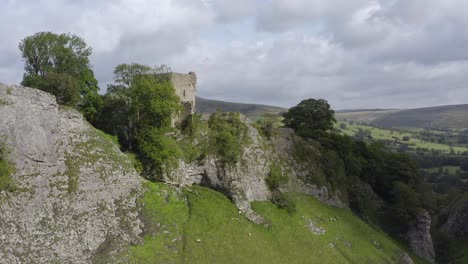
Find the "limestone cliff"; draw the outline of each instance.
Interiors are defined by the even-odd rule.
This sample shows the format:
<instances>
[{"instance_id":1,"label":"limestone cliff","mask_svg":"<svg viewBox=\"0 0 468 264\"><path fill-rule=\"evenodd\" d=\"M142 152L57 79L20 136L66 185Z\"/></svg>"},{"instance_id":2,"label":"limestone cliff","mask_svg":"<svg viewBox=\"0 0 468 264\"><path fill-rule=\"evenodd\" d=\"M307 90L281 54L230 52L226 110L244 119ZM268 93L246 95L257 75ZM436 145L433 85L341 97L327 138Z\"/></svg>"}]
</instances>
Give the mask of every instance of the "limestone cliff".
<instances>
[{"instance_id":1,"label":"limestone cliff","mask_svg":"<svg viewBox=\"0 0 468 264\"><path fill-rule=\"evenodd\" d=\"M187 185L198 184L206 186L222 192L232 199L241 212L245 213L248 218L257 223L261 223L263 219L250 209L250 202L270 200L272 193L267 184L266 179L270 176L272 164L278 164L287 176L288 181L280 186L280 191L296 191L308 194L329 205L341 207L346 207L346 204L341 201L336 194L330 194L326 187L305 182L306 176L312 173L320 173L320 169L293 159L295 144L303 144L302 139L294 135L293 131L289 129L281 129L270 139L261 136L256 128L247 125L249 142L245 147L241 159L233 166L223 166L215 156L209 156L200 161L196 161L191 163L181 162L178 169L174 170L165 177L164 181L183 186Z\"/></svg>"},{"instance_id":2,"label":"limestone cliff","mask_svg":"<svg viewBox=\"0 0 468 264\"><path fill-rule=\"evenodd\" d=\"M447 214L447 218L445 222L442 226L442 230L448 232L453 235L459 238L464 238L468 236L468 199L465 198L458 202L454 208L450 210Z\"/></svg>"},{"instance_id":3,"label":"limestone cliff","mask_svg":"<svg viewBox=\"0 0 468 264\"><path fill-rule=\"evenodd\" d=\"M110 139L90 126L76 110L58 107L54 97L42 91L18 86L7 86L0 84L0 135L9 151L9 159L16 168L16 173L12 176L18 188L15 192L0 192L0 263L90 263L102 256L110 259L118 253L120 249L130 243L136 242L141 231L135 199L142 193L142 180L135 171L127 158Z\"/></svg>"},{"instance_id":4,"label":"limestone cliff","mask_svg":"<svg viewBox=\"0 0 468 264\"><path fill-rule=\"evenodd\" d=\"M413 252L417 255L433 264L435 260L435 256L434 247L430 231L431 225L431 217L427 211L422 211L419 215L414 221L409 224L409 228L407 236L407 239Z\"/></svg>"}]
</instances>

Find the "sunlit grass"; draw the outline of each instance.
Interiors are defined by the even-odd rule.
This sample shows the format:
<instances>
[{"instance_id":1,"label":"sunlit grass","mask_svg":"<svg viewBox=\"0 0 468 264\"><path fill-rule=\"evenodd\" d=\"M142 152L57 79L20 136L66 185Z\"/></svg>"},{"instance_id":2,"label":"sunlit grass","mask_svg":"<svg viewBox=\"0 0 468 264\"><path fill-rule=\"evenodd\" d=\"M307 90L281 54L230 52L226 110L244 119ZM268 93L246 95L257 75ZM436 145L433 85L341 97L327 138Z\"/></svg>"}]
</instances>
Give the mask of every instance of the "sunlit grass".
<instances>
[{"instance_id":1,"label":"sunlit grass","mask_svg":"<svg viewBox=\"0 0 468 264\"><path fill-rule=\"evenodd\" d=\"M326 206L313 198L302 194L292 193L287 195L296 203L297 211L293 215L269 202L253 202L252 207L267 220L268 226L255 224L245 218L227 197L210 189L197 186L178 191L173 188L160 183L147 183L148 190L141 200L144 211L146 227L150 229L145 236L145 244L131 247L128 256L130 263L390 263L396 259L401 251L398 245L385 234L367 225L348 210ZM307 227L309 220L315 221L316 225L327 231L322 235L313 234ZM381 245L380 250L375 244Z\"/></svg>"}]
</instances>

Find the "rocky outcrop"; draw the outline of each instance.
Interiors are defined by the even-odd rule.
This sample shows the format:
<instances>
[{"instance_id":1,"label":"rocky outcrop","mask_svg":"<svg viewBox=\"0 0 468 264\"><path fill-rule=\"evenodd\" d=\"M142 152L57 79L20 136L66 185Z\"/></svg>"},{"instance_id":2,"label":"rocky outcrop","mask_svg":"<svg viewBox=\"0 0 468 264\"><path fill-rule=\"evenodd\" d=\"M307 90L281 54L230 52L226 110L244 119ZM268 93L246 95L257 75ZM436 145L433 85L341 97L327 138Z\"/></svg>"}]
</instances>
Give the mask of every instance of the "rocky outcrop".
<instances>
[{"instance_id":1,"label":"rocky outcrop","mask_svg":"<svg viewBox=\"0 0 468 264\"><path fill-rule=\"evenodd\" d=\"M288 184L280 188L284 191L295 191L304 193L313 196L318 200L328 205L342 208L346 208L348 206L339 197L339 192L331 194L327 187L307 182L307 178L316 174L321 174L323 172L319 165L319 162L304 162L295 157L295 148L299 145L305 146L311 149L318 158L321 155L318 150L314 148L310 142L306 142L301 138L295 135L293 129L287 128L281 128L276 131L271 143L277 156L277 160L281 161L281 163L289 178Z\"/></svg>"},{"instance_id":2,"label":"rocky outcrop","mask_svg":"<svg viewBox=\"0 0 468 264\"><path fill-rule=\"evenodd\" d=\"M253 211L250 206L250 201L264 201L270 199L271 193L267 186L265 179L269 175L271 162L269 157L271 152L260 149L261 139L256 129L248 125L248 134L252 142L245 147L241 160L233 166L224 166L218 162L217 158L212 156L207 158L200 162L189 163L181 162L178 168L165 178L165 182L173 182L182 185L200 184L222 192L232 199L241 212L245 213L248 218L257 223L262 223L262 218Z\"/></svg>"},{"instance_id":3,"label":"rocky outcrop","mask_svg":"<svg viewBox=\"0 0 468 264\"><path fill-rule=\"evenodd\" d=\"M317 172L321 169L302 164L294 159L292 154L294 146L294 140L299 140L290 129L280 129L272 139L268 140L260 135L257 130L245 121L248 128L248 136L251 142L246 145L240 161L233 166L222 166L216 157L208 157L201 161L190 163L181 162L178 169L165 176L164 181L183 186L195 184L200 184L220 191L230 197L239 209L251 220L260 224L264 220L251 209L250 202L255 201L264 201L271 198L272 193L267 184L266 180L270 173L272 164L279 164L288 177L288 182L280 187L281 192L298 191L312 196L329 205L341 207L347 207L336 195L331 195L326 187L304 182L305 175Z\"/></svg>"},{"instance_id":4,"label":"rocky outcrop","mask_svg":"<svg viewBox=\"0 0 468 264\"><path fill-rule=\"evenodd\" d=\"M462 201L453 209L451 211L448 215L447 219L443 225L441 229L444 231L448 232L459 238L462 238L468 236L468 199L464 199L466 200Z\"/></svg>"},{"instance_id":5,"label":"rocky outcrop","mask_svg":"<svg viewBox=\"0 0 468 264\"><path fill-rule=\"evenodd\" d=\"M410 257L404 252L402 252L399 254L399 258L396 263L401 264L412 264L414 263Z\"/></svg>"},{"instance_id":6,"label":"rocky outcrop","mask_svg":"<svg viewBox=\"0 0 468 264\"><path fill-rule=\"evenodd\" d=\"M0 263L88 263L103 256L109 261L125 246L139 240L138 236L141 232L141 222L138 218L136 200L142 191L142 180L137 174L126 157L110 139L90 126L78 112L58 106L54 97L42 91L18 86L7 86L0 84L0 137L4 140L9 151L9 159L16 168L16 173L12 176L18 188L16 192L0 192Z\"/></svg>"},{"instance_id":7,"label":"rocky outcrop","mask_svg":"<svg viewBox=\"0 0 468 264\"><path fill-rule=\"evenodd\" d=\"M434 263L435 259L435 255L433 243L432 238L430 233L431 223L431 217L427 211L423 211L413 222L409 224L409 229L407 235L407 240L409 241L410 247L415 254L428 261Z\"/></svg>"}]
</instances>

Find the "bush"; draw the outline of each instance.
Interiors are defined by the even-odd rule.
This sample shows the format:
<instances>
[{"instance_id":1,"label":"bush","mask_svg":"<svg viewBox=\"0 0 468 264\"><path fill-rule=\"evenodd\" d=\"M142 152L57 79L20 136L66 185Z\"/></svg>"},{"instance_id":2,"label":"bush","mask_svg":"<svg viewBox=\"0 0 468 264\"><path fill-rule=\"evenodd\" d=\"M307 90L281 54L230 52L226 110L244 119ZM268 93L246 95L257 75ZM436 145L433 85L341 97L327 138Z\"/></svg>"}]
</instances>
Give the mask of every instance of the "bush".
<instances>
[{"instance_id":1,"label":"bush","mask_svg":"<svg viewBox=\"0 0 468 264\"><path fill-rule=\"evenodd\" d=\"M278 165L277 164L273 164L270 168L270 173L266 179L266 182L270 190L274 190L278 189L281 184L287 181L287 177L283 174L282 168Z\"/></svg>"},{"instance_id":2,"label":"bush","mask_svg":"<svg viewBox=\"0 0 468 264\"><path fill-rule=\"evenodd\" d=\"M261 119L257 121L255 125L258 125L260 133L265 136L269 139L274 135L274 130L281 124L280 117L277 115L269 113L266 113L262 115Z\"/></svg>"},{"instance_id":3,"label":"bush","mask_svg":"<svg viewBox=\"0 0 468 264\"><path fill-rule=\"evenodd\" d=\"M145 168L146 173L150 174L149 177L154 180L159 180L163 174L178 166L178 160L182 155L177 143L176 140L166 135L166 131L152 127L149 127L142 131L138 138L139 151Z\"/></svg>"},{"instance_id":4,"label":"bush","mask_svg":"<svg viewBox=\"0 0 468 264\"><path fill-rule=\"evenodd\" d=\"M180 128L183 134L193 137L201 130L202 124L202 118L201 114L196 113L192 115L189 115L185 120L184 119L180 125Z\"/></svg>"},{"instance_id":5,"label":"bush","mask_svg":"<svg viewBox=\"0 0 468 264\"><path fill-rule=\"evenodd\" d=\"M208 122L209 128L209 154L217 155L222 165L234 165L239 161L243 153L244 147L247 141L247 127L240 119L240 113L221 113L217 112L217 113L212 114Z\"/></svg>"},{"instance_id":6,"label":"bush","mask_svg":"<svg viewBox=\"0 0 468 264\"><path fill-rule=\"evenodd\" d=\"M278 191L276 192L274 192L271 200L277 207L282 209L286 209L289 214L292 214L296 212L296 204L284 194Z\"/></svg>"}]
</instances>

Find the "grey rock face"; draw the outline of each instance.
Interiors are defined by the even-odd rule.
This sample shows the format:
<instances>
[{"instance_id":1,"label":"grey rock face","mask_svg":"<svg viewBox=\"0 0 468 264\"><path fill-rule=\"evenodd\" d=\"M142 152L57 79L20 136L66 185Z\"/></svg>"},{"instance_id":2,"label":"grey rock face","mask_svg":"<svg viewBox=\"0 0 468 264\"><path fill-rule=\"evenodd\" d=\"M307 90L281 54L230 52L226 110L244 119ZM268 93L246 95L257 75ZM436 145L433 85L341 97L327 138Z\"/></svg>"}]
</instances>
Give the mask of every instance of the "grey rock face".
<instances>
[{"instance_id":1,"label":"grey rock face","mask_svg":"<svg viewBox=\"0 0 468 264\"><path fill-rule=\"evenodd\" d=\"M276 163L280 163L283 170L288 176L289 182L280 188L283 191L297 191L313 196L319 200L329 205L343 207L347 206L335 195L329 195L327 188L311 184L307 184L303 182L304 175L315 169L311 167L302 167L293 159L291 154L293 146L292 141L296 139L291 130L281 130L272 142L266 142L266 139L261 137L255 128L248 124L248 134L251 142L245 149L240 161L233 167L224 167L219 165L216 157L209 157L200 162L187 164L181 161L179 168L166 176L165 181L184 186L184 185L201 184L221 191L231 198L238 208L242 212L251 220L257 223L262 223L263 219L252 210L250 206L250 202L255 201L262 201L269 200L272 194L267 185L266 180L270 173L271 165Z\"/></svg>"},{"instance_id":2,"label":"grey rock face","mask_svg":"<svg viewBox=\"0 0 468 264\"><path fill-rule=\"evenodd\" d=\"M413 264L414 262L412 260L406 253L402 252L401 252L399 256L399 258L397 262L399 264Z\"/></svg>"},{"instance_id":3,"label":"grey rock face","mask_svg":"<svg viewBox=\"0 0 468 264\"><path fill-rule=\"evenodd\" d=\"M16 168L16 173L12 176L16 182L19 190L13 193L0 193L0 263L89 263L101 253L111 259L119 253L119 249L129 243L139 241L138 236L141 232L141 222L138 218L136 200L142 192L142 180L137 174L124 154L119 151L118 147L89 125L77 111L60 109L53 96L38 90L19 86L7 86L0 84L0 136L5 142L10 152L9 158Z\"/></svg>"},{"instance_id":4,"label":"grey rock face","mask_svg":"<svg viewBox=\"0 0 468 264\"><path fill-rule=\"evenodd\" d=\"M460 203L460 205L455 208L449 215L446 222L442 225L442 230L449 232L456 236L460 238L464 237L468 235L468 200L463 201L465 202Z\"/></svg>"},{"instance_id":5,"label":"grey rock face","mask_svg":"<svg viewBox=\"0 0 468 264\"><path fill-rule=\"evenodd\" d=\"M259 146L261 138L255 128L249 126L248 134L253 143L246 147L240 162L231 167L229 166L224 167L220 165L215 157L211 157L207 158L200 163L188 163L181 162L179 168L166 177L165 181L172 182L182 185L201 184L220 191L224 193L231 198L238 208L242 212L251 220L257 223L261 223L263 219L252 210L250 206L250 201L262 201L267 200L272 196L265 181L270 171L271 162L267 156L271 153L261 150Z\"/></svg>"},{"instance_id":6,"label":"grey rock face","mask_svg":"<svg viewBox=\"0 0 468 264\"><path fill-rule=\"evenodd\" d=\"M407 235L408 240L411 248L414 253L432 263L435 261L435 256L433 243L432 238L430 233L431 221L430 215L427 211L423 211L417 218L415 221L409 224L409 229Z\"/></svg>"},{"instance_id":7,"label":"grey rock face","mask_svg":"<svg viewBox=\"0 0 468 264\"><path fill-rule=\"evenodd\" d=\"M338 195L340 193L330 194L328 190L325 186L320 186L316 184L307 183L305 180L309 174L319 173L321 170L317 165L319 164L302 163L294 158L294 152L295 144L304 144L303 140L295 135L293 129L287 128L282 128L277 131L278 134L272 140L272 144L274 147L274 152L278 154L278 159L283 161L283 166L289 177L289 181L287 185L282 187L282 191L298 191L313 196L318 200L328 205L343 208L347 207L347 205L341 201ZM318 151L316 155L320 155Z\"/></svg>"}]
</instances>

